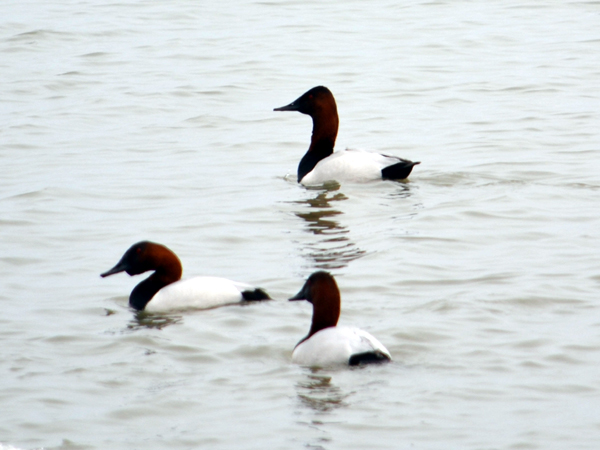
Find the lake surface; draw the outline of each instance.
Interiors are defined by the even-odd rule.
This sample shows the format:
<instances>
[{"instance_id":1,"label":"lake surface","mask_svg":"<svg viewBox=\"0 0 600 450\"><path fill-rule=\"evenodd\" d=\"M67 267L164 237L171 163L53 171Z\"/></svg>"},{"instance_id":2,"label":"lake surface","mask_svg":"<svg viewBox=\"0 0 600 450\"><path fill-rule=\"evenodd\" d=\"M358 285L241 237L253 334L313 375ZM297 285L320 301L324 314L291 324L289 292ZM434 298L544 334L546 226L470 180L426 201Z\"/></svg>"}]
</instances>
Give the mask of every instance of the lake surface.
<instances>
[{"instance_id":1,"label":"lake surface","mask_svg":"<svg viewBox=\"0 0 600 450\"><path fill-rule=\"evenodd\" d=\"M598 449L600 431L600 1L531 2L375 2L72 2L7 1L0 8L0 159L0 303L0 449L128 450L139 449ZM120 275L101 280L98 274L112 267L131 244L146 239L166 244L181 257L185 275L218 275L267 288L275 301L162 316L135 315L127 306L128 293L142 279ZM308 146L311 126L308 116L272 111L321 83L336 95L341 124L336 148L365 148L420 161L408 181L304 188L295 181L296 167ZM286 301L317 268L334 273L342 293L341 324L356 325L374 334L393 354L392 364L355 369L312 370L291 364L291 349L309 331L310 304Z\"/></svg>"}]
</instances>

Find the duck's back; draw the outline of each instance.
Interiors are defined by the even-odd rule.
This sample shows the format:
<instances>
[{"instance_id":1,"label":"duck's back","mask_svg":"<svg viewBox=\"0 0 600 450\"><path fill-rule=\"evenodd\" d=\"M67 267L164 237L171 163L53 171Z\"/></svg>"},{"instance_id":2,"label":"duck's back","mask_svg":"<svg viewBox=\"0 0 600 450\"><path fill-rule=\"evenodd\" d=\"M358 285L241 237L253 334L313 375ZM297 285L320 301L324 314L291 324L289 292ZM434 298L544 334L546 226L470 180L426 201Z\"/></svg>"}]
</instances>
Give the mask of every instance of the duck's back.
<instances>
[{"instance_id":1,"label":"duck's back","mask_svg":"<svg viewBox=\"0 0 600 450\"><path fill-rule=\"evenodd\" d=\"M234 282L225 278L201 276L177 281L164 287L158 291L146 306L145 310L152 312L162 312L172 310L195 309L206 309L224 305L237 303L243 301L242 290L251 289L250 285Z\"/></svg>"},{"instance_id":2,"label":"duck's back","mask_svg":"<svg viewBox=\"0 0 600 450\"><path fill-rule=\"evenodd\" d=\"M293 362L305 366L309 366L354 365L363 362L373 362L391 359L389 352L379 341L370 334L360 329L353 327L340 327L336 326L323 329L319 331L306 340L300 343L294 350L292 357Z\"/></svg>"},{"instance_id":3,"label":"duck's back","mask_svg":"<svg viewBox=\"0 0 600 450\"><path fill-rule=\"evenodd\" d=\"M366 182L382 179L382 169L402 161L400 158L388 156L373 152L357 149L348 149L335 152L317 163L313 170L306 175L300 182L305 185L317 185L334 180L340 182Z\"/></svg>"}]
</instances>

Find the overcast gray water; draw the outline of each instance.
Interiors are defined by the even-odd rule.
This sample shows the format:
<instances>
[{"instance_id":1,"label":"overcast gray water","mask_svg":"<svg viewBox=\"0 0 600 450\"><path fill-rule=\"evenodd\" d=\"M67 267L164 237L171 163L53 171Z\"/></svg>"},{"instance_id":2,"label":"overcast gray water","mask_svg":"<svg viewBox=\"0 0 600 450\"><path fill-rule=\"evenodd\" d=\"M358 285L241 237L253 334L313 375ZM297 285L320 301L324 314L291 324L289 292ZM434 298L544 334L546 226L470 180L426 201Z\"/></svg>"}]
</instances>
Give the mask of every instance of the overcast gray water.
<instances>
[{"instance_id":1,"label":"overcast gray water","mask_svg":"<svg viewBox=\"0 0 600 450\"><path fill-rule=\"evenodd\" d=\"M0 449L128 450L241 449L597 449L600 441L600 2L473 2L374 2L183 2L9 1L0 6L0 349ZM128 294L141 277L116 276L101 280L98 274L112 267L130 245L145 238L167 245L181 257L185 276L217 275L262 286L275 301L162 316L137 316L127 307ZM308 189L295 183L296 166L309 144L311 125L308 116L272 111L321 83L336 95L341 124L336 148L359 147L421 161L407 182L379 182ZM334 273L342 293L342 324L359 326L376 336L391 352L395 362L384 366L337 370L311 370L290 364L293 346L309 331L310 304L286 301L316 268Z\"/></svg>"}]
</instances>

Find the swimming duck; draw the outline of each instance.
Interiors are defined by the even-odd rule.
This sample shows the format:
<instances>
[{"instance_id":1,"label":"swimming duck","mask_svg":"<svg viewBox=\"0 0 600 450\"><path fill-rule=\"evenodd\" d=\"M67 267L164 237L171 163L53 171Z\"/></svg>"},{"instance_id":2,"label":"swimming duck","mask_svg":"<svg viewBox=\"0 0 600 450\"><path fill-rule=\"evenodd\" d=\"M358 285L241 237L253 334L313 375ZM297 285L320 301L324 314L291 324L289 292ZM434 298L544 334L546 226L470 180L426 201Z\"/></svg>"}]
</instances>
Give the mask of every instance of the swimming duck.
<instances>
[{"instance_id":1,"label":"swimming duck","mask_svg":"<svg viewBox=\"0 0 600 450\"><path fill-rule=\"evenodd\" d=\"M297 344L292 355L292 362L305 366L358 365L369 363L378 363L390 361L391 357L389 352L378 340L368 333L355 327L343 327L337 326L341 305L340 293L334 277L330 273L323 271L317 271L309 277L298 294L288 300L292 301L305 300L313 304L312 324L308 335Z\"/></svg>"},{"instance_id":2,"label":"swimming duck","mask_svg":"<svg viewBox=\"0 0 600 450\"><path fill-rule=\"evenodd\" d=\"M262 300L270 299L267 293L261 289L253 287L247 284L235 282L224 278L203 276L181 280L182 266L178 257L169 249L163 245L147 241L141 241L130 247L125 253L119 262L111 269L100 275L104 277L125 271L131 276L154 270L152 275L138 284L131 293L129 300L129 305L137 310L144 310L153 312L186 309L204 309L247 301Z\"/></svg>"},{"instance_id":3,"label":"swimming duck","mask_svg":"<svg viewBox=\"0 0 600 450\"><path fill-rule=\"evenodd\" d=\"M310 147L302 159L298 167L298 182L304 185L317 185L334 180L340 182L363 182L380 179L398 180L407 178L411 172L413 167L421 162L414 162L396 157L355 149L351 149L333 152L339 124L336 102L330 90L323 86L316 86L288 105L274 109L274 111L297 111L311 116L313 123L313 129Z\"/></svg>"}]
</instances>

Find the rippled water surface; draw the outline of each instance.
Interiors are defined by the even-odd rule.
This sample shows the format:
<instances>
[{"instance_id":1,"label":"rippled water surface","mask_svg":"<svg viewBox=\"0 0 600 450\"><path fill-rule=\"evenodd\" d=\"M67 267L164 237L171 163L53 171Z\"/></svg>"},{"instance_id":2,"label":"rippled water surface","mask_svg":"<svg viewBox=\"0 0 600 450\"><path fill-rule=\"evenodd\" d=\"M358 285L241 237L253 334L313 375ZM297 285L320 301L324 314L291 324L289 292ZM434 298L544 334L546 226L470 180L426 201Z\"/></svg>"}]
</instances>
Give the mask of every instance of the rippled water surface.
<instances>
[{"instance_id":1,"label":"rippled water surface","mask_svg":"<svg viewBox=\"0 0 600 450\"><path fill-rule=\"evenodd\" d=\"M0 449L440 449L596 449L600 440L600 204L600 2L389 2L367 2L65 2L9 1L0 6L0 168L0 303ZM180 255L186 276L208 274L254 283L269 290L275 301L162 316L135 314L127 307L128 294L141 277L100 278L131 244L144 238L163 243ZM367 148L420 161L408 181L305 188L297 185L294 173L310 137L310 119L299 114L272 112L319 83L328 86L336 96L341 123L337 146ZM310 304L285 302L317 267L335 274L343 296L341 323L357 325L374 334L391 351L395 362L384 366L341 370L311 370L290 364L291 350L310 328Z\"/></svg>"}]
</instances>

